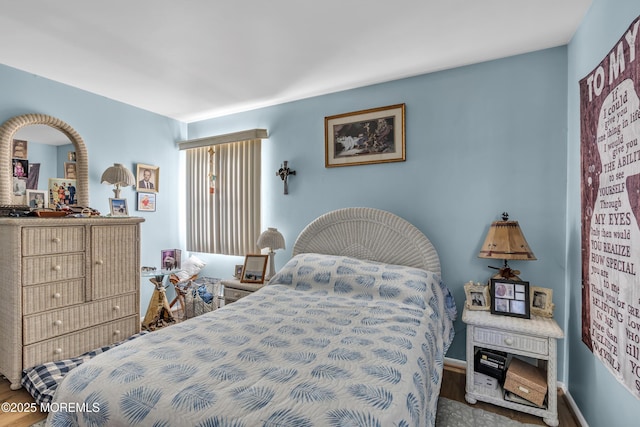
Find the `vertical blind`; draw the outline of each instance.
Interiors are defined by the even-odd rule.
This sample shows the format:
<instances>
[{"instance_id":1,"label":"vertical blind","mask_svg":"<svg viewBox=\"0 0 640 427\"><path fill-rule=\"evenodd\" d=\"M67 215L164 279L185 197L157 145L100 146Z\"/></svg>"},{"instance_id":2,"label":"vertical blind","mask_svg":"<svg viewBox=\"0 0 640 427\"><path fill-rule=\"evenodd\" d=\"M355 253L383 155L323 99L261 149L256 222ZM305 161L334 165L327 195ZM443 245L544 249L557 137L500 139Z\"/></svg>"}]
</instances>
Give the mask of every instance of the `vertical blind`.
<instances>
[{"instance_id":1,"label":"vertical blind","mask_svg":"<svg viewBox=\"0 0 640 427\"><path fill-rule=\"evenodd\" d=\"M208 147L186 149L186 164L187 174L186 181L187 247L189 251L241 256L252 253L259 253L256 243L260 233L260 209L261 139L254 139L245 141L222 144ZM215 175L215 191L210 193L210 172ZM214 151L212 163L210 150Z\"/></svg>"}]
</instances>

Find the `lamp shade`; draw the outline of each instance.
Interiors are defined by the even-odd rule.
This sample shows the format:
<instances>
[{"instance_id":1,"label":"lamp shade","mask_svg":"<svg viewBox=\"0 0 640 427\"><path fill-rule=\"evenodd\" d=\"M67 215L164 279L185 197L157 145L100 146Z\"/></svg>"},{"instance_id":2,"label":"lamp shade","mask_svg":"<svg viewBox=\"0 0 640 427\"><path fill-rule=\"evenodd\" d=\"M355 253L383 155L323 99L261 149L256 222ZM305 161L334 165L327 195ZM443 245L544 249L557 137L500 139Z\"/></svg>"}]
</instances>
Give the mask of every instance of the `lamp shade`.
<instances>
[{"instance_id":1,"label":"lamp shade","mask_svg":"<svg viewBox=\"0 0 640 427\"><path fill-rule=\"evenodd\" d=\"M269 248L271 251L279 249L285 249L285 243L283 235L275 228L270 227L260 235L257 241L257 245L259 249Z\"/></svg>"},{"instance_id":2,"label":"lamp shade","mask_svg":"<svg viewBox=\"0 0 640 427\"><path fill-rule=\"evenodd\" d=\"M103 173L101 179L101 183L123 186L122 187L130 186L135 184L135 179L132 173L123 165L118 163L114 163L114 165L106 169Z\"/></svg>"},{"instance_id":3,"label":"lamp shade","mask_svg":"<svg viewBox=\"0 0 640 427\"><path fill-rule=\"evenodd\" d=\"M535 256L531 250L527 242L517 221L508 221L508 214L503 214L503 221L494 221L491 225L481 249L478 257L483 258L509 260L536 260Z\"/></svg>"},{"instance_id":4,"label":"lamp shade","mask_svg":"<svg viewBox=\"0 0 640 427\"><path fill-rule=\"evenodd\" d=\"M123 165L118 163L114 163L114 165L106 169L103 173L101 179L101 183L111 184L115 186L113 190L114 192L115 198L120 198L120 187L130 186L135 184L135 179L132 173Z\"/></svg>"}]
</instances>

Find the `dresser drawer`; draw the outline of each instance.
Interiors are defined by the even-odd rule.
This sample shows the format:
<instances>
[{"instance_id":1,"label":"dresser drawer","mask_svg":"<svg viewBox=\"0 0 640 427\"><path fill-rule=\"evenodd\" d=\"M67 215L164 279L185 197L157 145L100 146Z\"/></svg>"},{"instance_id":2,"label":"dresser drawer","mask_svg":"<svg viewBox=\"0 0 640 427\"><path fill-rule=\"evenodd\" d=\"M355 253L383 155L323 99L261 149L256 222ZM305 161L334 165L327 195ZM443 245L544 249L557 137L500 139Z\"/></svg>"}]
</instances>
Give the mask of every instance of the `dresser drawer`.
<instances>
[{"instance_id":1,"label":"dresser drawer","mask_svg":"<svg viewBox=\"0 0 640 427\"><path fill-rule=\"evenodd\" d=\"M115 343L123 340L140 331L140 318L136 315L81 331L23 347L23 369L29 368L47 362L61 360L71 358L100 347Z\"/></svg>"},{"instance_id":2,"label":"dresser drawer","mask_svg":"<svg viewBox=\"0 0 640 427\"><path fill-rule=\"evenodd\" d=\"M80 252L84 251L85 245L85 238L84 227L80 226L70 226L66 227L24 227L22 231L22 256L43 255L61 253Z\"/></svg>"},{"instance_id":3,"label":"dresser drawer","mask_svg":"<svg viewBox=\"0 0 640 427\"><path fill-rule=\"evenodd\" d=\"M27 286L22 288L23 302L23 314L27 315L81 303L85 302L85 283L84 279L76 279L72 280L39 285Z\"/></svg>"},{"instance_id":4,"label":"dresser drawer","mask_svg":"<svg viewBox=\"0 0 640 427\"><path fill-rule=\"evenodd\" d=\"M22 279L23 285L31 285L85 277L85 258L83 253L74 253L76 254L45 256L26 257L22 259L22 270L23 274Z\"/></svg>"},{"instance_id":5,"label":"dresser drawer","mask_svg":"<svg viewBox=\"0 0 640 427\"><path fill-rule=\"evenodd\" d=\"M549 354L548 339L523 334L513 333L507 331L474 327L473 334L474 344L479 345L484 344L501 347L507 351L518 350L534 353L538 355L545 356Z\"/></svg>"},{"instance_id":6,"label":"dresser drawer","mask_svg":"<svg viewBox=\"0 0 640 427\"><path fill-rule=\"evenodd\" d=\"M225 302L228 303L233 302L246 296L251 294L253 292L226 287L225 288L224 292L225 298Z\"/></svg>"},{"instance_id":7,"label":"dresser drawer","mask_svg":"<svg viewBox=\"0 0 640 427\"><path fill-rule=\"evenodd\" d=\"M128 294L104 300L69 307L23 317L23 344L27 345L43 340L114 320L135 314L138 302L135 294Z\"/></svg>"}]
</instances>

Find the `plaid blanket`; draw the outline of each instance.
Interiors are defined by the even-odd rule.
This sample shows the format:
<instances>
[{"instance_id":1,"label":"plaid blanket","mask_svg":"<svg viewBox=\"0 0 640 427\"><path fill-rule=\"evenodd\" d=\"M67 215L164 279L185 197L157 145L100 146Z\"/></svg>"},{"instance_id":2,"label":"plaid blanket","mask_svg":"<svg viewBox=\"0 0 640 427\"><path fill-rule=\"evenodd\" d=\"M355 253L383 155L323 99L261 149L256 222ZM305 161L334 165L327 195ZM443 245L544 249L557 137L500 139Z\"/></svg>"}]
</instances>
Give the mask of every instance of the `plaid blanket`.
<instances>
[{"instance_id":1,"label":"plaid blanket","mask_svg":"<svg viewBox=\"0 0 640 427\"><path fill-rule=\"evenodd\" d=\"M143 331L124 340L111 345L92 350L77 357L69 359L51 362L29 368L24 370L21 382L23 386L32 396L38 405L50 403L59 384L67 373L99 354L117 346L123 343L136 338L149 332Z\"/></svg>"}]
</instances>

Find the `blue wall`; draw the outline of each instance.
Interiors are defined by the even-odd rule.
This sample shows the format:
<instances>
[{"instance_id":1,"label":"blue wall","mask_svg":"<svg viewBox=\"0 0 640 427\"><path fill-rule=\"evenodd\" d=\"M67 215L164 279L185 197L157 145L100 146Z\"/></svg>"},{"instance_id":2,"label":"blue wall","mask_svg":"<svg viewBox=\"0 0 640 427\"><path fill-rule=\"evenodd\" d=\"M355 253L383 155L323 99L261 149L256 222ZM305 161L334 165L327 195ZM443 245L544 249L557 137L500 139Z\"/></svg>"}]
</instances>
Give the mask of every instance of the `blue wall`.
<instances>
[{"instance_id":1,"label":"blue wall","mask_svg":"<svg viewBox=\"0 0 640 427\"><path fill-rule=\"evenodd\" d=\"M393 212L413 223L432 240L440 254L444 280L453 291L461 314L464 298L463 284L469 280L485 281L495 272L486 267L493 263L476 258L489 225L505 210L521 224L526 237L538 260L533 262L512 262L512 267L521 269L523 278L538 286L553 288L555 301L564 302L566 166L566 49L562 47L504 59L342 92L189 124L189 139L259 127L269 129L270 138L263 143L263 227L277 227L285 236L288 249L276 253L276 267L281 267L289 257L296 237L303 227L318 216L336 208L355 206L375 207ZM324 168L324 117L398 103L406 103L406 162L333 168ZM457 337L447 356L465 360L465 328L459 320L456 324ZM214 275L230 275L234 264L219 257L203 257L210 263L206 271ZM283 195L282 181L274 174L284 159L298 173L289 180L289 195ZM563 328L564 306L558 303L555 315ZM560 358L565 356L561 345Z\"/></svg>"},{"instance_id":2,"label":"blue wall","mask_svg":"<svg viewBox=\"0 0 640 427\"><path fill-rule=\"evenodd\" d=\"M580 186L580 112L579 81L592 71L608 53L627 29L633 20L640 15L640 3L636 0L594 0L593 4L568 47L568 154L567 245L568 267L566 280L569 298L566 299L568 320L567 339L569 353L567 358L570 393L591 426L625 426L638 425L640 414L640 401L632 396L607 370L601 362L593 356L581 339L581 297Z\"/></svg>"},{"instance_id":3,"label":"blue wall","mask_svg":"<svg viewBox=\"0 0 640 427\"><path fill-rule=\"evenodd\" d=\"M107 213L111 188L99 182L102 171L117 161L135 170L135 163L155 164L161 168L157 212L136 212L134 190L125 188L122 195L129 200L130 214L146 218L142 226L142 265L158 265L160 248L184 247L180 198L184 165L175 142L259 127L268 129L271 137L263 143L263 227L276 226L284 233L288 248L276 254L277 268L288 260L295 237L309 221L328 211L346 206L368 206L388 210L404 217L428 235L440 252L444 280L451 287L461 312L464 299L463 285L467 280L484 281L494 272L477 255L489 225L503 210L519 221L538 261L511 263L530 284L554 289L555 317L568 336L559 343L559 379L565 383L590 425L633 425L640 411L640 403L621 387L580 341L580 263L579 108L578 81L598 63L640 11L638 0L596 0L570 44L566 46L318 97L209 120L187 124L0 65L0 122L16 115L37 112L59 117L77 130L89 148L91 205ZM324 116L401 103L406 103L407 162L334 168L324 168ZM242 258L197 254L209 263L202 274L227 278ZM285 159L298 174L289 178L290 195L282 195L282 182L274 173ZM447 356L464 360L465 325L456 322L457 337ZM141 305L144 312L153 288L142 283Z\"/></svg>"},{"instance_id":4,"label":"blue wall","mask_svg":"<svg viewBox=\"0 0 640 427\"><path fill-rule=\"evenodd\" d=\"M112 100L4 66L0 64L0 123L14 116L29 113L47 114L65 121L81 135L88 149L90 178L90 204L104 214L109 213L108 199L113 196L112 187L100 183L101 175L106 168L116 162L125 164L134 174L136 162L160 166L161 185L157 200L157 212L136 212L136 194L132 188L122 189L121 196L128 199L129 214L146 218L142 226L141 259L142 265L160 265L160 249L175 247L179 242L177 220L179 208L175 195L179 194L178 179L177 148L175 142L186 138L186 124L126 105ZM141 306L144 313L153 289L151 284L143 281L141 288Z\"/></svg>"}]
</instances>

